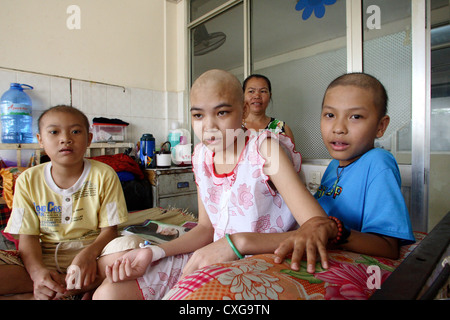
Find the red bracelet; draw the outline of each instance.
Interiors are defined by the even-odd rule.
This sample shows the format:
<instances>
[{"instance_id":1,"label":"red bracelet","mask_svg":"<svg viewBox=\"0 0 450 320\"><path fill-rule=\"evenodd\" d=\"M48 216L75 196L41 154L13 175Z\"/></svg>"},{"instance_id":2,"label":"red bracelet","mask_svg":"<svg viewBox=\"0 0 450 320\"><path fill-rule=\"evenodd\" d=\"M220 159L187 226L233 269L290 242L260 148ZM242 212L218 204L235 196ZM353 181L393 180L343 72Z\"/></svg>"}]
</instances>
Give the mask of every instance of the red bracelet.
<instances>
[{"instance_id":1,"label":"red bracelet","mask_svg":"<svg viewBox=\"0 0 450 320\"><path fill-rule=\"evenodd\" d=\"M350 233L345 232L346 231L344 228L343 224L338 218L331 216L328 217L328 218L336 223L338 231L338 232L337 236L333 239L332 238L331 243L335 244L344 243L347 241L345 241L349 234ZM346 234L344 235L343 231Z\"/></svg>"}]
</instances>

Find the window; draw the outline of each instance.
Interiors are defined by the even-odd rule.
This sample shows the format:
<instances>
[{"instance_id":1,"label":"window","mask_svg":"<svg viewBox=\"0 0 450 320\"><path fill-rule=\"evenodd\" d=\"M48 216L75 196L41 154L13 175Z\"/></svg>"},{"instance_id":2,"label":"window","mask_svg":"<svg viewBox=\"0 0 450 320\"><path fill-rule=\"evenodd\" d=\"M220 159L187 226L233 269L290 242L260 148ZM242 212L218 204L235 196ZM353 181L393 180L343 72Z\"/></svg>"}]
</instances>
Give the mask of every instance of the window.
<instances>
[{"instance_id":1,"label":"window","mask_svg":"<svg viewBox=\"0 0 450 320\"><path fill-rule=\"evenodd\" d=\"M325 15L321 18L317 18L313 12L308 19L303 20L303 11L296 11L294 1L257 0L252 2L251 19L252 50L251 61L253 73L263 74L271 80L272 86L272 101L267 110L266 114L285 121L293 131L297 149L302 155L304 159L329 158L328 153L322 142L320 130L320 119L322 98L326 88L333 79L347 71L346 45L346 16L345 1L338 1L333 5L325 6Z\"/></svg>"},{"instance_id":2,"label":"window","mask_svg":"<svg viewBox=\"0 0 450 320\"><path fill-rule=\"evenodd\" d=\"M239 4L190 29L191 41L191 68L192 72L191 76L192 82L205 71L215 68L226 70L236 74L243 73L244 53L242 48L244 44L243 35L243 5Z\"/></svg>"},{"instance_id":3,"label":"window","mask_svg":"<svg viewBox=\"0 0 450 320\"><path fill-rule=\"evenodd\" d=\"M203 72L212 68L224 69L234 74L242 81L250 73L260 73L265 75L271 80L273 97L267 111L268 115L286 121L293 131L298 149L305 158L330 158L321 140L319 121L322 97L328 83L336 77L346 72L347 68L346 55L346 9L344 0L339 0L333 5L325 6L325 15L318 19L314 12L307 19L303 19L303 11L296 11L296 1L278 1L268 0L246 1L222 1L192 0L190 10L191 72L192 83ZM244 37L245 33L250 34L250 40L245 42ZM251 23L245 24L247 12ZM245 52L251 52L246 62Z\"/></svg>"},{"instance_id":4,"label":"window","mask_svg":"<svg viewBox=\"0 0 450 320\"><path fill-rule=\"evenodd\" d=\"M428 189L427 172L429 168L430 150L447 150L448 142L437 129L442 128L449 132L445 124L448 117L447 96L435 96L448 93L448 64L434 64L448 57L446 44L433 48L431 55L434 71L430 90L428 63L428 32L426 15L430 5L432 10L440 9L438 16L448 24L448 0L336 0L334 4L326 5L321 1L271 0L190 0L188 26L191 44L191 54L190 73L192 82L201 73L212 68L222 68L236 75L241 81L251 73L262 73L271 80L273 97L266 114L286 121L294 133L297 150L301 152L304 160L330 158L323 145L320 132L320 111L323 94L329 82L338 76L350 71L364 71L377 77L386 87L390 100L388 107L391 122L383 139L377 141L378 146L390 150L409 173L406 181L410 184L412 225L415 230L427 231L427 213ZM195 56L195 42L201 34L201 29L196 35L194 29L201 27L209 34L222 33L227 37L221 45L212 41L208 53ZM433 139L430 149L430 136L437 135L442 139ZM440 75L445 77L441 82ZM429 92L433 102L428 97Z\"/></svg>"},{"instance_id":5,"label":"window","mask_svg":"<svg viewBox=\"0 0 450 320\"><path fill-rule=\"evenodd\" d=\"M412 50L411 27L411 0L388 1L380 0L363 0L363 10L366 20L375 12L367 8L375 5L380 13L380 23L378 27L369 28L365 26L363 34L363 51L364 71L378 78L384 85L389 96L388 113L391 119L388 127L382 139L377 141L377 145L390 151L396 156L399 163L410 163L411 141L411 106Z\"/></svg>"},{"instance_id":6,"label":"window","mask_svg":"<svg viewBox=\"0 0 450 320\"><path fill-rule=\"evenodd\" d=\"M191 0L190 3L190 21L193 21L208 13L209 12L226 3L229 0Z\"/></svg>"}]
</instances>

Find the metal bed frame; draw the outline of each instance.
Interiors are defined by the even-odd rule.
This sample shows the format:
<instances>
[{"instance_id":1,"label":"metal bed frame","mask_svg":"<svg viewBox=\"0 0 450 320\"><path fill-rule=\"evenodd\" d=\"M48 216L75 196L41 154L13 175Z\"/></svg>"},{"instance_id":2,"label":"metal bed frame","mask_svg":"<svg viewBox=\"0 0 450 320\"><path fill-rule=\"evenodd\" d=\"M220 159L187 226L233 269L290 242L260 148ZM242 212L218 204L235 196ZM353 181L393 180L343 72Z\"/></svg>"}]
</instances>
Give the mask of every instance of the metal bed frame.
<instances>
[{"instance_id":1,"label":"metal bed frame","mask_svg":"<svg viewBox=\"0 0 450 320\"><path fill-rule=\"evenodd\" d=\"M406 258L384 282L379 289L371 296L370 300L430 300L434 299L440 290L449 285L450 265L450 211Z\"/></svg>"}]
</instances>

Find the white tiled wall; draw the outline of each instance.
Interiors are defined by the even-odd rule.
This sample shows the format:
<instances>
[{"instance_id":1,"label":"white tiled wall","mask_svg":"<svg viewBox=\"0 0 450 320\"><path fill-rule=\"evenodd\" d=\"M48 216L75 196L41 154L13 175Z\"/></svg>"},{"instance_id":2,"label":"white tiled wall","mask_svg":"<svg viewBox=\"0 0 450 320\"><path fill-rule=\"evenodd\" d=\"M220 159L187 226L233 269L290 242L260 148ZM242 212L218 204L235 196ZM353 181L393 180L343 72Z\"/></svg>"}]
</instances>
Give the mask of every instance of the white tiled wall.
<instances>
[{"instance_id":1,"label":"white tiled wall","mask_svg":"<svg viewBox=\"0 0 450 320\"><path fill-rule=\"evenodd\" d=\"M120 87L112 85L102 84L86 81L74 80L46 75L15 71L0 68L0 95L8 90L11 82L16 82L31 85L35 89L26 91L32 99L33 107L33 130L37 133L37 119L44 110L51 106L62 104L71 105L78 108L84 112L91 122L94 117L118 118L131 124L127 127L128 141L137 142L143 133L153 133L157 146L165 141L172 121L182 122L184 117L183 112L184 92L165 92L136 88ZM4 151L0 151L0 156L5 157Z\"/></svg>"}]
</instances>

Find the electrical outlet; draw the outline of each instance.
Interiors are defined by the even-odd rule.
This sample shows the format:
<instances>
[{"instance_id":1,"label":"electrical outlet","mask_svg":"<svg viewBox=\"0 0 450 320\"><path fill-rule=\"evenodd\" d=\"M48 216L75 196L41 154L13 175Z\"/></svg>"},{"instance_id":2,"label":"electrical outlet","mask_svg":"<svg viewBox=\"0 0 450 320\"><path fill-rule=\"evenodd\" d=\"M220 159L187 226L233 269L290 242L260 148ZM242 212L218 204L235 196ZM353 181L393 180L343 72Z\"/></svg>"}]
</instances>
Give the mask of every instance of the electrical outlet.
<instances>
[{"instance_id":1,"label":"electrical outlet","mask_svg":"<svg viewBox=\"0 0 450 320\"><path fill-rule=\"evenodd\" d=\"M312 171L310 174L310 181L311 183L319 185L321 180L321 172L319 171Z\"/></svg>"}]
</instances>

